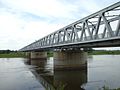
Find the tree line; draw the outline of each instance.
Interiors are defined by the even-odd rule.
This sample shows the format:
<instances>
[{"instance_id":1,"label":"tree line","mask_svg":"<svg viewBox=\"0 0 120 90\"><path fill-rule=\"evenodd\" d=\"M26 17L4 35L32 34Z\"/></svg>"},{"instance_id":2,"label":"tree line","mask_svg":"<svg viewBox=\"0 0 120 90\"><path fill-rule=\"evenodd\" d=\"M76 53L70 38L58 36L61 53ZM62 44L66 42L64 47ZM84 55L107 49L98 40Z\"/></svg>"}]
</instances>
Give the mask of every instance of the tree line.
<instances>
[{"instance_id":1,"label":"tree line","mask_svg":"<svg viewBox=\"0 0 120 90\"><path fill-rule=\"evenodd\" d=\"M8 50L0 50L0 54L8 54L12 52L16 52L18 51Z\"/></svg>"}]
</instances>

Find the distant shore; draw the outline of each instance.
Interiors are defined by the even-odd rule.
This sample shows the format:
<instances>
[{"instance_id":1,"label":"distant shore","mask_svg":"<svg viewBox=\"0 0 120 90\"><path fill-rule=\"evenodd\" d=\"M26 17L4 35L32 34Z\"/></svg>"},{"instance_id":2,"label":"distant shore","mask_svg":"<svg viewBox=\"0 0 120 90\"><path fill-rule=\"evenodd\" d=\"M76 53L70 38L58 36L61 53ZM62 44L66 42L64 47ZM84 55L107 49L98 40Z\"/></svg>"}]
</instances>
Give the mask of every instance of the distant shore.
<instances>
[{"instance_id":1,"label":"distant shore","mask_svg":"<svg viewBox=\"0 0 120 90\"><path fill-rule=\"evenodd\" d=\"M88 55L120 55L120 50L109 50L111 51L105 50L94 50L92 51L87 51L88 53ZM0 58L19 58L20 57L24 58L28 57L24 54L26 53L20 52L12 52L8 53L0 53ZM48 52L48 57L52 57L53 56L53 52Z\"/></svg>"},{"instance_id":2,"label":"distant shore","mask_svg":"<svg viewBox=\"0 0 120 90\"><path fill-rule=\"evenodd\" d=\"M8 53L0 54L0 58L15 58L24 57L25 58L26 57L24 53L14 52L10 52L12 53Z\"/></svg>"},{"instance_id":3,"label":"distant shore","mask_svg":"<svg viewBox=\"0 0 120 90\"><path fill-rule=\"evenodd\" d=\"M120 55L120 50L95 50L91 51L88 51L88 54L93 55Z\"/></svg>"}]
</instances>

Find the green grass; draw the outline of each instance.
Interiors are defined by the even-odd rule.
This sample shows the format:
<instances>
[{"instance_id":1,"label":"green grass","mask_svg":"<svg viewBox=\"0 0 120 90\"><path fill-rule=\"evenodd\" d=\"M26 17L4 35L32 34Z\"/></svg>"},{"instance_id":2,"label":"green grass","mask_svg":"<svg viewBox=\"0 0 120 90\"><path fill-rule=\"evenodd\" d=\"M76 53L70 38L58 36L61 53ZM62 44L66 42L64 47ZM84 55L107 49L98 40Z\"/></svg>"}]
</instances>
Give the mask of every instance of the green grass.
<instances>
[{"instance_id":1,"label":"green grass","mask_svg":"<svg viewBox=\"0 0 120 90\"><path fill-rule=\"evenodd\" d=\"M53 52L47 52L47 56L49 57L53 57Z\"/></svg>"},{"instance_id":2,"label":"green grass","mask_svg":"<svg viewBox=\"0 0 120 90\"><path fill-rule=\"evenodd\" d=\"M89 52L88 54L93 55L120 55L120 51L119 50L111 51L100 50L96 50L96 51Z\"/></svg>"},{"instance_id":3,"label":"green grass","mask_svg":"<svg viewBox=\"0 0 120 90\"><path fill-rule=\"evenodd\" d=\"M88 53L88 55L120 55L120 50L109 51L107 50L95 50L91 51L87 51ZM48 57L53 57L53 52L48 52Z\"/></svg>"},{"instance_id":4,"label":"green grass","mask_svg":"<svg viewBox=\"0 0 120 90\"><path fill-rule=\"evenodd\" d=\"M88 54L91 55L120 55L120 51L118 50L111 51L101 50L94 50L89 52L88 50ZM23 57L27 57L24 52L9 52L11 53L6 53L0 54L0 58L12 58ZM48 52L48 57L53 57L53 52Z\"/></svg>"},{"instance_id":5,"label":"green grass","mask_svg":"<svg viewBox=\"0 0 120 90\"><path fill-rule=\"evenodd\" d=\"M12 52L10 53L0 54L0 58L13 58L22 57L26 57L24 53L16 52Z\"/></svg>"}]
</instances>

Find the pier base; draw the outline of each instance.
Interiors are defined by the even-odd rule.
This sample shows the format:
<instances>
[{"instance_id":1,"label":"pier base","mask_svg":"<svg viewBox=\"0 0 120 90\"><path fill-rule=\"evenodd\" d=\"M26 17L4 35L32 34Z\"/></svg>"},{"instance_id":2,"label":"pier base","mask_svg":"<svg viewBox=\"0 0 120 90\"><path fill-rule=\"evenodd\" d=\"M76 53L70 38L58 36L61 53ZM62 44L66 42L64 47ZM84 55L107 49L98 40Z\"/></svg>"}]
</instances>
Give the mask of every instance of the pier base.
<instances>
[{"instance_id":1,"label":"pier base","mask_svg":"<svg viewBox=\"0 0 120 90\"><path fill-rule=\"evenodd\" d=\"M47 61L47 52L31 52L30 57L29 61L30 59L30 65L36 66L40 68L39 69L35 71L39 72L40 70L43 71L44 71Z\"/></svg>"},{"instance_id":2,"label":"pier base","mask_svg":"<svg viewBox=\"0 0 120 90\"><path fill-rule=\"evenodd\" d=\"M54 55L54 70L72 70L77 69L75 70L82 69L80 70L85 69L87 68L87 52L82 51L78 50L73 50L69 51L55 51L53 57Z\"/></svg>"}]
</instances>

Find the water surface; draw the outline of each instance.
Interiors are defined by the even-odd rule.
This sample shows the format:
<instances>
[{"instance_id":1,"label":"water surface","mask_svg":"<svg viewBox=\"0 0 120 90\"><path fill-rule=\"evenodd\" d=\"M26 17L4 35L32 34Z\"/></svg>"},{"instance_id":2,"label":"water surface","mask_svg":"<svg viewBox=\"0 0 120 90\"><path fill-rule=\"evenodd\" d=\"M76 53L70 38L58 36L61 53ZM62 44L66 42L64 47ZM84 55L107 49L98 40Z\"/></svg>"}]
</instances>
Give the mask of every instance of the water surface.
<instances>
[{"instance_id":1,"label":"water surface","mask_svg":"<svg viewBox=\"0 0 120 90\"><path fill-rule=\"evenodd\" d=\"M47 62L42 64L44 64L44 68L43 66L42 70L36 70L40 77L42 77L51 87L51 85L56 88L57 87L62 83L62 84L66 86L65 89L66 90L96 90L100 89L105 86L112 88L119 88L120 86L120 55L94 55L92 56L88 56L87 61L87 69L85 70L79 70L57 71L53 71L53 60L54 62L53 58L48 58ZM34 63L30 63L34 65L36 64ZM32 61L35 62L39 62L37 61ZM41 66L41 64L37 65L40 66Z\"/></svg>"},{"instance_id":2,"label":"water surface","mask_svg":"<svg viewBox=\"0 0 120 90\"><path fill-rule=\"evenodd\" d=\"M44 90L43 86L41 85L34 75L30 70L30 69L34 68L30 66L24 64L24 60L26 59L22 58L0 58L0 90Z\"/></svg>"},{"instance_id":3,"label":"water surface","mask_svg":"<svg viewBox=\"0 0 120 90\"><path fill-rule=\"evenodd\" d=\"M99 90L103 87L106 86L112 88L119 88L120 86L120 55L94 55L92 56L88 56L87 61L87 69L85 70L75 70L59 71L55 71L53 70L54 66L54 62L53 57L49 58L46 60L33 60L28 64L24 64L24 61L27 59L21 58L0 58L0 90L44 90L43 86L46 87L52 88L56 88L62 85L65 85L65 90Z\"/></svg>"}]
</instances>

